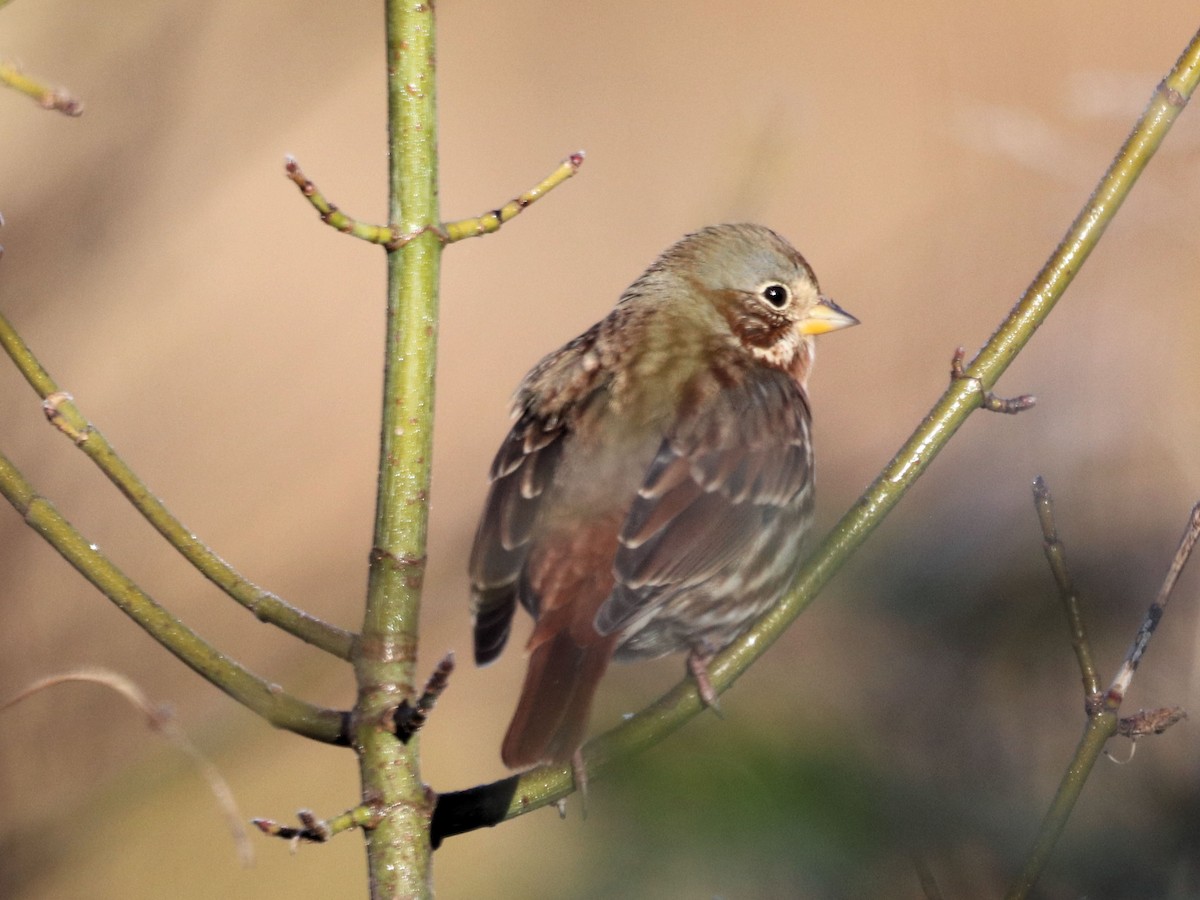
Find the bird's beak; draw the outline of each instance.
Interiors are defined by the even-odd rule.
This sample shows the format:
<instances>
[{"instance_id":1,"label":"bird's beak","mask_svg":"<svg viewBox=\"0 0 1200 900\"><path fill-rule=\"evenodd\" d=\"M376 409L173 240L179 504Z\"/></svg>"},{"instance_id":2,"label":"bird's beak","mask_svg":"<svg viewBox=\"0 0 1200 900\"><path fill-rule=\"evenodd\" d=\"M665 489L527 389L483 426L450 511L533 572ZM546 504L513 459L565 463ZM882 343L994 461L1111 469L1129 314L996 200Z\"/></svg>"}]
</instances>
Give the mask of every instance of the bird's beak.
<instances>
[{"instance_id":1,"label":"bird's beak","mask_svg":"<svg viewBox=\"0 0 1200 900\"><path fill-rule=\"evenodd\" d=\"M818 335L859 324L859 320L839 307L836 303L827 296L821 295L816 305L812 307L807 316L797 323L797 330L804 335Z\"/></svg>"}]
</instances>

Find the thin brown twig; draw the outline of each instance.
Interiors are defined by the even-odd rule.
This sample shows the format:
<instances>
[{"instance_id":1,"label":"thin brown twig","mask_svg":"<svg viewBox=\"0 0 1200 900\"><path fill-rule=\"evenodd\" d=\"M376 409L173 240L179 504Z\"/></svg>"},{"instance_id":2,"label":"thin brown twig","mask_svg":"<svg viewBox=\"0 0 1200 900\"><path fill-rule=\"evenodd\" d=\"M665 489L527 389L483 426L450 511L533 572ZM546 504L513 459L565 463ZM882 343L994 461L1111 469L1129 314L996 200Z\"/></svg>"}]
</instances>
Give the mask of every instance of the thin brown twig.
<instances>
[{"instance_id":1,"label":"thin brown twig","mask_svg":"<svg viewBox=\"0 0 1200 900\"><path fill-rule=\"evenodd\" d=\"M564 159L557 168L539 183L502 206L481 215L436 226L427 226L410 233L401 233L393 227L364 222L346 214L335 204L327 199L314 182L305 175L294 156L285 157L285 172L319 214L323 222L339 231L368 242L382 245L391 250L401 247L423 233L432 232L445 244L494 232L556 187L576 174L585 159L584 151L580 150Z\"/></svg>"},{"instance_id":2,"label":"thin brown twig","mask_svg":"<svg viewBox=\"0 0 1200 900\"><path fill-rule=\"evenodd\" d=\"M1094 663L1078 596L1066 562L1065 547L1059 539L1055 522L1052 497L1043 477L1038 475L1033 482L1034 501L1043 536L1043 549L1058 588L1069 626L1072 646L1078 661L1085 693L1085 705L1089 712L1093 710L1101 696L1099 676Z\"/></svg>"},{"instance_id":3,"label":"thin brown twig","mask_svg":"<svg viewBox=\"0 0 1200 900\"><path fill-rule=\"evenodd\" d=\"M448 686L450 677L455 667L455 657L453 651L449 651L439 662L428 680L422 693L413 706L405 699L397 708L393 716L395 734L405 744L422 728L440 696Z\"/></svg>"},{"instance_id":4,"label":"thin brown twig","mask_svg":"<svg viewBox=\"0 0 1200 900\"><path fill-rule=\"evenodd\" d=\"M1172 592L1183 569L1190 557L1200 536L1200 502L1193 508L1171 564L1157 596L1148 609L1146 616L1105 696L1104 701L1106 708L1115 711L1120 705L1128 689L1134 674L1165 611Z\"/></svg>"},{"instance_id":5,"label":"thin brown twig","mask_svg":"<svg viewBox=\"0 0 1200 900\"><path fill-rule=\"evenodd\" d=\"M130 679L118 673L103 668L83 668L47 677L29 685L0 705L1 712L41 691L67 682L87 682L101 685L115 691L146 716L147 724L190 758L208 785L232 835L242 865L249 866L254 862L254 853L231 789L217 768L195 745L175 722L169 707L152 703L142 689Z\"/></svg>"},{"instance_id":6,"label":"thin brown twig","mask_svg":"<svg viewBox=\"0 0 1200 900\"><path fill-rule=\"evenodd\" d=\"M1171 592L1200 535L1200 502L1194 508L1162 587L1150 609L1112 685L1106 693L1088 705L1087 723L1074 755L1065 771L1021 872L1006 894L1006 900L1024 900L1031 892L1047 863L1093 768L1102 753L1107 754L1106 743L1117 733L1127 737L1133 742L1145 734L1159 734L1185 717L1183 711L1173 707L1139 711L1136 715L1118 720L1117 712L1150 639L1160 620Z\"/></svg>"}]
</instances>

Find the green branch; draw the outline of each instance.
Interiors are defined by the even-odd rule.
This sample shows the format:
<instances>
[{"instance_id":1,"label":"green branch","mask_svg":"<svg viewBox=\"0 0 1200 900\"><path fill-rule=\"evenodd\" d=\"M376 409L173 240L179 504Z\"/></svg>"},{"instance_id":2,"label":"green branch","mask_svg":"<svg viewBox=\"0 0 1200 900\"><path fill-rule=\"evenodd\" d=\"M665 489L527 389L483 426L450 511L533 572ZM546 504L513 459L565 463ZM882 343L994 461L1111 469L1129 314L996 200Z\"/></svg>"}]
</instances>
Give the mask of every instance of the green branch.
<instances>
[{"instance_id":1,"label":"green branch","mask_svg":"<svg viewBox=\"0 0 1200 900\"><path fill-rule=\"evenodd\" d=\"M1140 119L1062 241L1010 313L967 368L950 385L880 475L838 523L804 565L789 593L744 636L717 656L709 668L710 680L718 692L727 689L786 629L881 522L973 412L988 401L989 391L1049 314L1087 258L1200 81L1200 36L1198 32L1165 80L1159 85ZM489 787L442 796L438 816L456 823L454 833L490 824L492 795L510 797L502 818L514 817L554 802L573 791L573 779L569 767L541 768ZM598 774L613 761L657 743L704 709L693 682L685 680L649 707L584 747L589 774ZM472 824L469 812L455 806L475 806L481 812Z\"/></svg>"},{"instance_id":2,"label":"green branch","mask_svg":"<svg viewBox=\"0 0 1200 900\"><path fill-rule=\"evenodd\" d=\"M50 87L22 73L18 67L11 63L0 61L0 84L12 88L34 100L45 109L57 110L68 116L75 117L82 115L84 105L64 90ZM5 4L0 3L0 8Z\"/></svg>"},{"instance_id":3,"label":"green branch","mask_svg":"<svg viewBox=\"0 0 1200 900\"><path fill-rule=\"evenodd\" d=\"M371 897L419 896L429 894L429 825L433 798L419 778L419 736L405 743L391 733L397 704L414 699L420 599L425 570L432 441L440 259L443 243L439 237L434 5L390 0L386 5L389 140L389 229L404 240L388 247L385 369L376 512L364 621L354 660L360 698L355 709L354 739L359 752L363 798L385 812L366 832Z\"/></svg>"},{"instance_id":4,"label":"green branch","mask_svg":"<svg viewBox=\"0 0 1200 900\"><path fill-rule=\"evenodd\" d=\"M1176 707L1142 710L1133 716L1118 719L1119 709L1151 637L1160 623L1177 580L1200 538L1200 503L1193 507L1167 575L1110 687L1103 694L1088 687L1091 679L1098 683L1081 617L1078 600L1073 591L1054 525L1051 497L1040 476L1034 486L1035 503L1046 541L1047 555L1062 597L1067 602L1066 612L1075 647L1084 676L1087 725L1040 827L1021 873L1006 894L1006 900L1024 900L1032 890L1050 858L1088 778L1109 738L1121 734L1133 741L1144 735L1161 733L1184 717L1183 711ZM1060 549L1058 554L1049 553L1052 545Z\"/></svg>"},{"instance_id":5,"label":"green branch","mask_svg":"<svg viewBox=\"0 0 1200 900\"><path fill-rule=\"evenodd\" d=\"M1095 707L1102 698L1097 670L1093 661L1090 645L1078 595L1066 563L1065 548L1059 538L1054 520L1052 498L1043 478L1038 475L1033 486L1035 507L1043 535L1043 549L1059 592L1070 632L1072 647L1076 656L1084 689L1085 701L1089 708Z\"/></svg>"},{"instance_id":6,"label":"green branch","mask_svg":"<svg viewBox=\"0 0 1200 900\"><path fill-rule=\"evenodd\" d=\"M322 221L334 229L367 242L383 245L388 249L398 249L421 233L432 232L444 243L452 243L467 238L493 233L553 189L577 173L584 160L583 150L568 156L550 175L536 185L502 206L479 216L439 225L427 225L418 230L405 232L388 225L384 226L363 222L346 214L335 204L328 200L315 183L307 177L293 157L286 157L285 172L318 213Z\"/></svg>"},{"instance_id":7,"label":"green branch","mask_svg":"<svg viewBox=\"0 0 1200 900\"><path fill-rule=\"evenodd\" d=\"M1109 738L1117 733L1118 718L1115 712L1105 710L1090 717L1070 765L1061 782L1044 820L1033 849L1019 878L1006 894L1006 900L1018 900L1027 896L1047 862L1066 824L1085 783Z\"/></svg>"},{"instance_id":8,"label":"green branch","mask_svg":"<svg viewBox=\"0 0 1200 900\"><path fill-rule=\"evenodd\" d=\"M449 243L472 237L493 233L553 189L575 175L583 163L585 155L581 150L564 159L553 172L537 185L498 208L479 216L445 224L441 230L445 241Z\"/></svg>"},{"instance_id":9,"label":"green branch","mask_svg":"<svg viewBox=\"0 0 1200 900\"><path fill-rule=\"evenodd\" d=\"M341 713L304 702L254 674L218 651L150 597L67 521L48 500L42 497L4 455L0 453L0 492L23 517L25 521L90 582L164 647L200 675L273 725L326 743L344 743L346 739L344 717Z\"/></svg>"},{"instance_id":10,"label":"green branch","mask_svg":"<svg viewBox=\"0 0 1200 900\"><path fill-rule=\"evenodd\" d=\"M249 581L213 551L171 513L123 460L104 436L79 410L71 395L61 390L4 316L0 314L0 345L40 397L48 419L91 459L133 505L168 542L207 578L262 621L271 623L317 647L343 659L349 659L355 635L327 623L287 603L273 593Z\"/></svg>"},{"instance_id":11,"label":"green branch","mask_svg":"<svg viewBox=\"0 0 1200 900\"><path fill-rule=\"evenodd\" d=\"M295 183L303 195L320 215L321 220L334 229L370 243L390 245L395 241L396 236L389 227L362 222L342 212L338 206L328 200L315 184L304 173L295 159L289 155L285 160L285 171L289 179Z\"/></svg>"}]
</instances>

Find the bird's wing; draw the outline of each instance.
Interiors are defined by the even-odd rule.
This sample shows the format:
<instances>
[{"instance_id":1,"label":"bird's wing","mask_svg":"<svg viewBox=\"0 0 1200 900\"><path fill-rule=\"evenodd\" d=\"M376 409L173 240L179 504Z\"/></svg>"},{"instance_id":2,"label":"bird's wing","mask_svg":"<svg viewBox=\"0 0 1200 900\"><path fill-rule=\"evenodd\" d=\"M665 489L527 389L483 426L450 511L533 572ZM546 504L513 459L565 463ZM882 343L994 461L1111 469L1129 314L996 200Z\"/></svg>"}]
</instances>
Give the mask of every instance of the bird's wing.
<instances>
[{"instance_id":1,"label":"bird's wing","mask_svg":"<svg viewBox=\"0 0 1200 900\"><path fill-rule=\"evenodd\" d=\"M475 659L481 665L491 662L500 654L508 637L517 599L520 579L528 553L532 529L544 492L551 482L568 433L562 424L547 429L545 421L527 411L514 425L496 455L490 473L491 485L475 537L469 565L472 589Z\"/></svg>"},{"instance_id":2,"label":"bird's wing","mask_svg":"<svg viewBox=\"0 0 1200 900\"><path fill-rule=\"evenodd\" d=\"M543 360L524 379L515 401L519 416L498 451L490 471L490 489L476 533L469 564L472 593L471 609L474 620L475 660L480 666L494 660L501 653L508 637L518 597L529 605L538 602L530 591L520 589L534 524L546 491L550 486L580 410L608 380L610 374L597 364L592 352L601 328L598 324ZM536 617L539 610L529 609Z\"/></svg>"},{"instance_id":3,"label":"bird's wing","mask_svg":"<svg viewBox=\"0 0 1200 900\"><path fill-rule=\"evenodd\" d=\"M802 389L786 373L754 367L738 384L721 388L692 411L685 412L666 435L644 479L622 529L614 569L617 585L596 616L596 627L603 635L616 632L687 588L703 583L751 549L756 537L783 508L805 500L804 492L811 492L810 412Z\"/></svg>"}]
</instances>

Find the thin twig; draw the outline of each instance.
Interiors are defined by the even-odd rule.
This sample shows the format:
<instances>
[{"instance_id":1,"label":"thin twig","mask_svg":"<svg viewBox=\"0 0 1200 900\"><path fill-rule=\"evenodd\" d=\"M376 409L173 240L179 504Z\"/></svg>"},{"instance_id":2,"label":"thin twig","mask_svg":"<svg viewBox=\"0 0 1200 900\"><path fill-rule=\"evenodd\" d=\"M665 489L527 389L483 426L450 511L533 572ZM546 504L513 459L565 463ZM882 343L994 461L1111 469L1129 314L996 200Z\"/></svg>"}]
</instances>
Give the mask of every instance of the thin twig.
<instances>
[{"instance_id":1,"label":"thin twig","mask_svg":"<svg viewBox=\"0 0 1200 900\"><path fill-rule=\"evenodd\" d=\"M228 825L242 864L247 867L254 862L254 853L237 807L233 792L217 768L195 745L175 722L169 707L153 704L137 684L119 673L99 668L84 668L47 677L28 686L0 705L0 712L45 689L68 682L87 682L99 684L114 690L145 715L148 725L183 752L191 759L208 785Z\"/></svg>"},{"instance_id":2,"label":"thin twig","mask_svg":"<svg viewBox=\"0 0 1200 900\"><path fill-rule=\"evenodd\" d=\"M495 232L504 224L514 218L547 193L576 174L584 161L585 153L581 150L570 155L548 176L532 188L500 207L476 217L443 224L442 228L447 243Z\"/></svg>"},{"instance_id":3,"label":"thin twig","mask_svg":"<svg viewBox=\"0 0 1200 900\"><path fill-rule=\"evenodd\" d=\"M1171 594L1183 569L1191 555L1200 536L1200 502L1192 510L1188 523L1181 538L1171 565L1157 596L1148 609L1146 616L1105 696L1105 706L1114 711L1120 706L1152 636L1165 612Z\"/></svg>"},{"instance_id":4,"label":"thin twig","mask_svg":"<svg viewBox=\"0 0 1200 900\"><path fill-rule=\"evenodd\" d=\"M255 818L250 821L266 835L292 841L293 852L300 842L317 843L325 843L338 834L354 828L371 829L377 824L380 812L364 803L327 820L318 820L311 810L303 809L298 811L297 816L301 827L288 826L266 818Z\"/></svg>"},{"instance_id":5,"label":"thin twig","mask_svg":"<svg viewBox=\"0 0 1200 900\"><path fill-rule=\"evenodd\" d=\"M453 651L449 651L438 664L427 682L423 692L414 705L410 705L407 700L401 702L393 716L395 734L405 744L422 728L440 696L448 686L450 677L455 667L455 657Z\"/></svg>"},{"instance_id":6,"label":"thin twig","mask_svg":"<svg viewBox=\"0 0 1200 900\"><path fill-rule=\"evenodd\" d=\"M362 222L342 212L336 205L329 201L311 180L304 174L295 158L288 155L285 159L285 173L299 188L301 192L309 202L318 212L322 221L339 231L368 242L392 247L398 238L397 234L391 227Z\"/></svg>"},{"instance_id":7,"label":"thin twig","mask_svg":"<svg viewBox=\"0 0 1200 900\"><path fill-rule=\"evenodd\" d=\"M50 502L39 494L7 457L0 453L0 491L29 525L70 564L158 642L198 674L274 725L326 743L347 743L346 714L307 703L259 677L234 660L225 656L152 598L66 520Z\"/></svg>"},{"instance_id":8,"label":"thin twig","mask_svg":"<svg viewBox=\"0 0 1200 900\"><path fill-rule=\"evenodd\" d=\"M548 176L532 188L500 207L478 216L436 226L425 226L413 232L403 232L394 227L366 223L348 215L326 198L314 182L305 175L295 158L288 156L285 162L285 173L299 188L327 225L365 241L382 245L390 249L397 249L423 233L432 232L444 243L452 243L467 238L493 233L557 186L576 174L584 160L585 154L582 150L570 155Z\"/></svg>"},{"instance_id":9,"label":"thin twig","mask_svg":"<svg viewBox=\"0 0 1200 900\"><path fill-rule=\"evenodd\" d=\"M1094 664L1077 593L1066 562L1064 546L1059 539L1054 518L1053 503L1050 492L1042 476L1036 476L1033 485L1034 500L1043 536L1043 549L1056 582L1066 615L1071 636L1072 647L1077 657L1085 693L1085 705L1090 713L1101 699L1099 677Z\"/></svg>"},{"instance_id":10,"label":"thin twig","mask_svg":"<svg viewBox=\"0 0 1200 900\"><path fill-rule=\"evenodd\" d=\"M1000 398L992 392L985 389L979 379L964 373L965 348L957 347L952 357L951 370L951 380L963 380L973 383L982 398L981 405L985 410L1006 414L1014 415L1031 408L1036 404L1036 397L1032 395L1021 395L1011 398Z\"/></svg>"},{"instance_id":11,"label":"thin twig","mask_svg":"<svg viewBox=\"0 0 1200 900\"><path fill-rule=\"evenodd\" d=\"M0 84L10 87L33 99L45 109L56 110L70 117L79 117L83 112L83 104L61 88L51 88L21 72L17 66L9 62L0 61Z\"/></svg>"},{"instance_id":12,"label":"thin twig","mask_svg":"<svg viewBox=\"0 0 1200 900\"><path fill-rule=\"evenodd\" d=\"M8 320L0 313L0 345L43 401L43 409L49 421L87 455L143 516L176 550L207 578L262 621L270 623L342 659L349 659L355 636L291 605L273 593L251 582L212 550L170 512L159 498L144 484L96 427L84 416L69 393L61 390Z\"/></svg>"},{"instance_id":13,"label":"thin twig","mask_svg":"<svg viewBox=\"0 0 1200 900\"><path fill-rule=\"evenodd\" d=\"M1091 704L1086 729L1064 774L1052 803L1044 818L1022 871L1006 895L1006 900L1022 900L1029 895L1045 867L1067 823L1089 775L1109 739L1117 734L1123 734L1133 740L1145 734L1161 733L1185 716L1177 707L1145 711L1124 719L1118 719L1118 710L1152 634L1161 618L1171 592L1200 535L1200 503L1193 509L1176 553L1163 584L1140 629L1116 678L1100 703Z\"/></svg>"}]
</instances>

